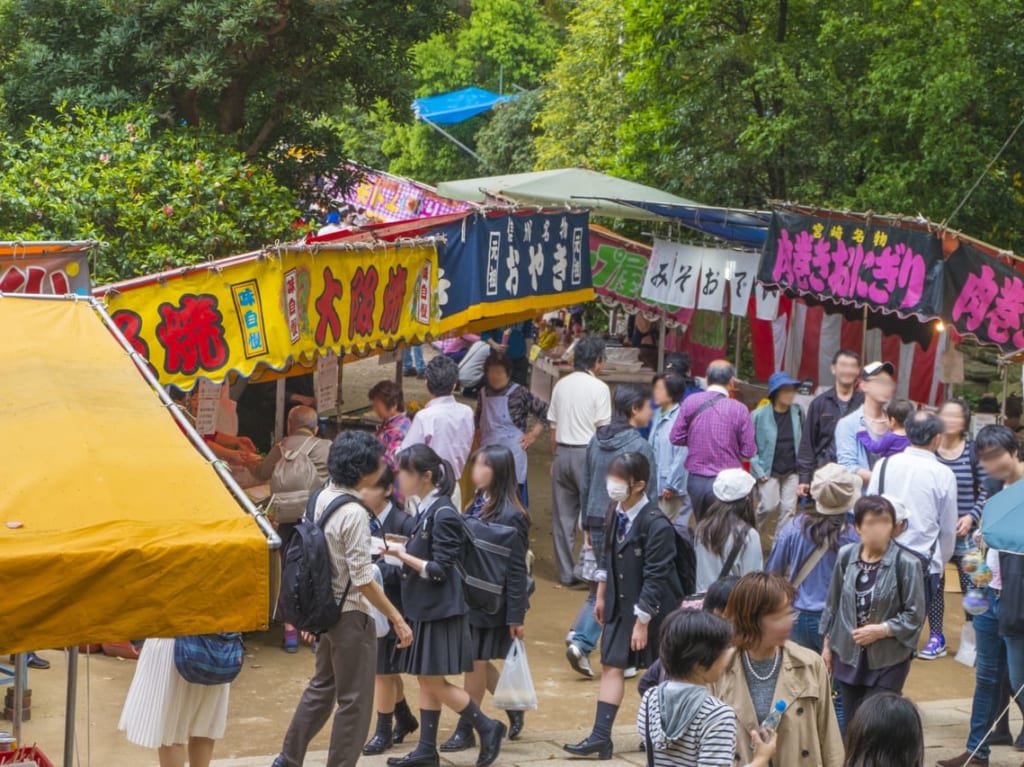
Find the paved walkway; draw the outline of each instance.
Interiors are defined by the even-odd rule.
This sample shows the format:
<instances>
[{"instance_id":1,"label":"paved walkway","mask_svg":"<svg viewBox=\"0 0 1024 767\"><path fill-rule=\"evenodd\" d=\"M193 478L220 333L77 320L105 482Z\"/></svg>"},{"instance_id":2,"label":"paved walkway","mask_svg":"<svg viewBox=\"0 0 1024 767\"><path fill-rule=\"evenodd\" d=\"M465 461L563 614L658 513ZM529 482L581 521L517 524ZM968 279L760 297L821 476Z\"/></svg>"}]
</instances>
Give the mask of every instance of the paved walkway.
<instances>
[{"instance_id":1,"label":"paved walkway","mask_svg":"<svg viewBox=\"0 0 1024 767\"><path fill-rule=\"evenodd\" d=\"M925 766L930 767L939 759L957 755L963 750L971 703L968 698L924 703L920 707L925 726L926 753ZM586 734L578 730L562 731L553 730L513 743L507 743L497 764L503 767L579 767L581 761L567 759L560 746L567 741L576 742ZM625 725L615 728L616 754L614 760L599 763L608 767L646 767L645 755L639 751L639 740L634 727ZM1008 747L993 748L990 763L991 767L1023 767L1024 755ZM255 757L214 761L213 767L270 767L274 755L263 757ZM442 755L441 764L453 767L472 767L476 758L476 749L452 755ZM400 755L408 751L404 746L385 756L364 757L359 764L369 767L385 767L387 756ZM326 751L308 754L304 767L326 767ZM557 727L557 715L551 714L548 723ZM1015 734L1019 730L1020 722L1014 717L1013 730Z\"/></svg>"}]
</instances>

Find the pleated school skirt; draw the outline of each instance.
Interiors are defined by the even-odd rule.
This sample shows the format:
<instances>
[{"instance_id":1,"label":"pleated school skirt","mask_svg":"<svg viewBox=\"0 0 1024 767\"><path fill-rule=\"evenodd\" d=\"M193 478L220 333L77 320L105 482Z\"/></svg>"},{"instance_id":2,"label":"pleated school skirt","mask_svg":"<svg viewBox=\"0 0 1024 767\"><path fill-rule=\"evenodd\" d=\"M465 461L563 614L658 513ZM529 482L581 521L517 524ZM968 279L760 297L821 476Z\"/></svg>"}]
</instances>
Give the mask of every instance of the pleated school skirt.
<instances>
[{"instance_id":1,"label":"pleated school skirt","mask_svg":"<svg viewBox=\"0 0 1024 767\"><path fill-rule=\"evenodd\" d=\"M638 652L631 650L631 638L636 619L632 614L625 617L621 616L603 627L601 642L601 664L616 668L625 669L632 667L640 669L649 667L658 657L658 632L660 628L660 620L654 619L649 626L647 647L643 650Z\"/></svg>"},{"instance_id":2,"label":"pleated school skirt","mask_svg":"<svg viewBox=\"0 0 1024 767\"><path fill-rule=\"evenodd\" d=\"M378 638L376 671L377 675L391 675L403 673L404 661L408 648L402 649L398 648L398 638L392 626L386 636Z\"/></svg>"},{"instance_id":3,"label":"pleated school skirt","mask_svg":"<svg viewBox=\"0 0 1024 767\"><path fill-rule=\"evenodd\" d=\"M187 743L191 736L218 740L223 738L227 720L230 685L197 685L186 682L177 671L174 662L174 639L170 638L146 639L140 655L135 673L127 695L119 726L131 743L150 749Z\"/></svg>"},{"instance_id":4,"label":"pleated school skirt","mask_svg":"<svg viewBox=\"0 0 1024 767\"><path fill-rule=\"evenodd\" d=\"M434 676L456 675L473 670L472 648L469 625L464 616L454 616L449 618L436 621L413 622L412 628L414 637L411 647L406 650L402 672L413 675Z\"/></svg>"},{"instance_id":5,"label":"pleated school skirt","mask_svg":"<svg viewBox=\"0 0 1024 767\"><path fill-rule=\"evenodd\" d=\"M504 660L511 649L512 641L508 626L488 628L480 628L470 625L470 631L473 659L477 661Z\"/></svg>"}]
</instances>

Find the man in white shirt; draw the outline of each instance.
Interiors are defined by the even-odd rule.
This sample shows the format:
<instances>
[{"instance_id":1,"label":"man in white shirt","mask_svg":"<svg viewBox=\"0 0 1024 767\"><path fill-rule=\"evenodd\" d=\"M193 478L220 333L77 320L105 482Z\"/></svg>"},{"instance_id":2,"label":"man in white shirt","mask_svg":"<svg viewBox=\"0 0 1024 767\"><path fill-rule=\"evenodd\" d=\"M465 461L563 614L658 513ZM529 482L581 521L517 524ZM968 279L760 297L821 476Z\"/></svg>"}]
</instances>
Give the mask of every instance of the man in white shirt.
<instances>
[{"instance_id":1,"label":"man in white shirt","mask_svg":"<svg viewBox=\"0 0 1024 767\"><path fill-rule=\"evenodd\" d=\"M940 463L935 455L944 426L937 414L919 411L910 416L905 423L906 432L911 444L904 452L881 460L875 465L868 490L869 495L890 495L900 499L908 509L909 515L906 529L897 542L931 562L926 590L930 610L943 569L953 556L958 518L956 478L951 469ZM933 660L946 654L943 634L933 633L920 657Z\"/></svg>"},{"instance_id":2,"label":"man in white shirt","mask_svg":"<svg viewBox=\"0 0 1024 767\"><path fill-rule=\"evenodd\" d=\"M610 389L597 376L603 365L605 353L604 341L588 336L579 340L575 348L574 372L557 382L553 390L548 412L552 453L553 519L552 533L555 557L560 582L564 587L574 584L574 554L576 531L580 521L586 450L598 427L610 423L612 411ZM604 477L594 479L604 483Z\"/></svg>"},{"instance_id":3,"label":"man in white shirt","mask_svg":"<svg viewBox=\"0 0 1024 767\"><path fill-rule=\"evenodd\" d=\"M415 444L429 445L441 458L452 464L456 478L456 484L452 500L457 509L461 510L461 493L458 483L469 457L475 432L474 411L468 406L457 402L453 394L459 379L459 369L457 364L446 356L440 355L433 358L426 366L426 385L431 398L425 407L416 414L401 445L402 449Z\"/></svg>"}]
</instances>

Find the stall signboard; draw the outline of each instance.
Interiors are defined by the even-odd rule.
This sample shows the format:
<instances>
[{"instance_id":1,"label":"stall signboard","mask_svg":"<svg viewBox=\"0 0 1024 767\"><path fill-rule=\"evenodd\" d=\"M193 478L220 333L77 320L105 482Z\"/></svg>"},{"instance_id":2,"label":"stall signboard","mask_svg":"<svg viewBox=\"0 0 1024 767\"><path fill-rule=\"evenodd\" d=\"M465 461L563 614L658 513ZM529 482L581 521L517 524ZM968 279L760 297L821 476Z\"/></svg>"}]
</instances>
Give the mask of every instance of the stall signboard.
<instances>
[{"instance_id":1,"label":"stall signboard","mask_svg":"<svg viewBox=\"0 0 1024 767\"><path fill-rule=\"evenodd\" d=\"M375 221L388 223L418 218L426 218L465 211L473 207L467 203L442 197L430 188L407 179L387 174L363 171L361 182L351 187L342 202L358 209L365 209L365 215Z\"/></svg>"},{"instance_id":2,"label":"stall signboard","mask_svg":"<svg viewBox=\"0 0 1024 767\"><path fill-rule=\"evenodd\" d=\"M983 343L997 345L1006 353L1024 350L1024 279L1021 274L1007 264L982 252L968 242L962 241L946 263L946 301L953 325L960 334L973 336Z\"/></svg>"},{"instance_id":3,"label":"stall signboard","mask_svg":"<svg viewBox=\"0 0 1024 767\"><path fill-rule=\"evenodd\" d=\"M773 215L758 276L762 283L785 288L799 295L855 306L864 306L886 313L930 319L941 316L943 295L943 255L941 238L930 232L880 221L877 225L869 218L859 220L776 211Z\"/></svg>"},{"instance_id":4,"label":"stall signboard","mask_svg":"<svg viewBox=\"0 0 1024 767\"><path fill-rule=\"evenodd\" d=\"M445 244L439 247L439 265L434 316L440 315L442 332L450 332L477 320L526 312L541 312L593 299L591 267L588 249L589 239L588 213L582 212L484 214L475 211L459 221L445 225L431 232L444 238Z\"/></svg>"},{"instance_id":5,"label":"stall signboard","mask_svg":"<svg viewBox=\"0 0 1024 767\"><path fill-rule=\"evenodd\" d=\"M48 294L63 295L68 294L89 295L90 287L87 252L81 251L67 253L19 255L14 248L12 254L0 253L0 292L20 294Z\"/></svg>"},{"instance_id":6,"label":"stall signboard","mask_svg":"<svg viewBox=\"0 0 1024 767\"><path fill-rule=\"evenodd\" d=\"M672 325L686 325L692 314L691 310L663 306L643 297L645 278L652 255L652 247L619 236L600 227L591 226L589 240L590 255L594 291L604 304L621 306L631 313L639 311L650 316L662 316Z\"/></svg>"},{"instance_id":7,"label":"stall signboard","mask_svg":"<svg viewBox=\"0 0 1024 767\"><path fill-rule=\"evenodd\" d=\"M106 299L114 321L137 351L150 361L162 382L190 389L200 377L219 383L232 371L247 377L261 364L280 371L296 359L311 362L319 352L356 353L438 333L438 318L420 310L421 294L434 295L437 285L420 286L420 281L436 274L437 248L432 242L385 247L263 252L259 257L181 270L136 285L128 283L106 290Z\"/></svg>"}]
</instances>

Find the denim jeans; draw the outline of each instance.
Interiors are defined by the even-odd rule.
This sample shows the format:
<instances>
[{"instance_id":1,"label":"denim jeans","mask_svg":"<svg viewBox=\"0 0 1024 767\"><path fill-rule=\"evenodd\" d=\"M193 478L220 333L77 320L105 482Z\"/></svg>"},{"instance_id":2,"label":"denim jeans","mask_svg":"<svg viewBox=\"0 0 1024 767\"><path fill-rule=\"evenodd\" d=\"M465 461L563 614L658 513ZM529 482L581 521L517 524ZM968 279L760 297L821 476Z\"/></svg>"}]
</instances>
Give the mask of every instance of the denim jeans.
<instances>
[{"instance_id":1,"label":"denim jeans","mask_svg":"<svg viewBox=\"0 0 1024 767\"><path fill-rule=\"evenodd\" d=\"M967 751L972 751L981 744L976 755L983 760L989 757L989 747L987 743L982 743L997 713L999 687L1006 669L1006 650L998 631L998 601L992 592L987 590L992 606L987 612L973 617L976 640L976 682L970 718L970 732L966 747Z\"/></svg>"},{"instance_id":2,"label":"denim jeans","mask_svg":"<svg viewBox=\"0 0 1024 767\"><path fill-rule=\"evenodd\" d=\"M418 374L425 371L425 365L422 346L417 344L416 346L408 346L403 349L403 366L405 371L415 370Z\"/></svg>"},{"instance_id":3,"label":"denim jeans","mask_svg":"<svg viewBox=\"0 0 1024 767\"><path fill-rule=\"evenodd\" d=\"M800 611L790 637L792 641L804 647L815 651L820 655L822 648L822 637L819 633L819 625L822 613L816 612ZM833 701L840 729L844 732L845 722L841 696L835 692L837 685L833 682Z\"/></svg>"},{"instance_id":4,"label":"denim jeans","mask_svg":"<svg viewBox=\"0 0 1024 767\"><path fill-rule=\"evenodd\" d=\"M594 608L596 600L596 583L576 615L570 634L569 641L579 647L581 651L588 654L597 648L603 629L594 616ZM603 556L604 552L604 530L600 528L591 528L590 533L590 540L599 568L604 568Z\"/></svg>"}]
</instances>

